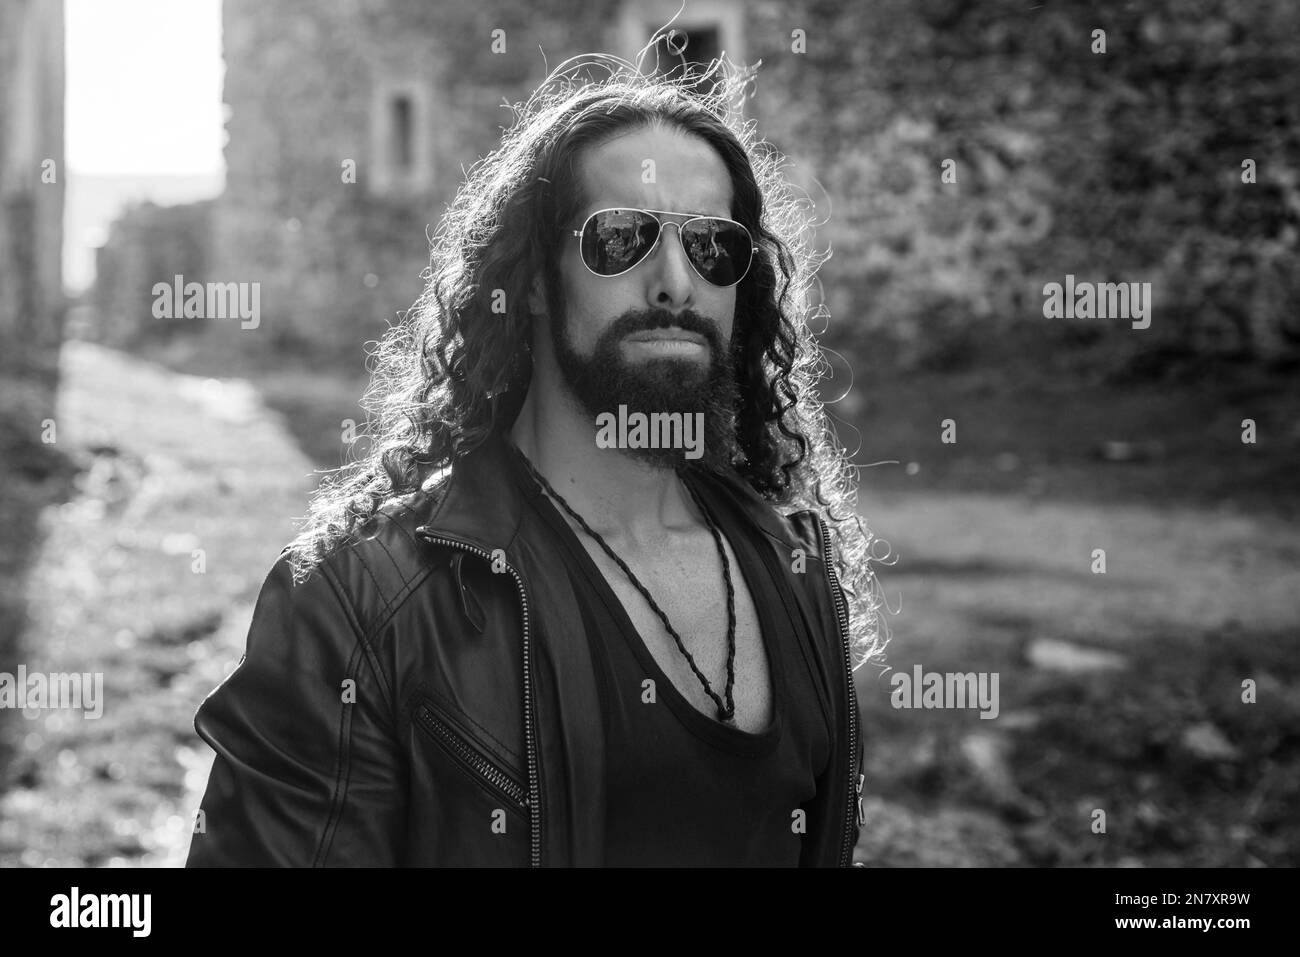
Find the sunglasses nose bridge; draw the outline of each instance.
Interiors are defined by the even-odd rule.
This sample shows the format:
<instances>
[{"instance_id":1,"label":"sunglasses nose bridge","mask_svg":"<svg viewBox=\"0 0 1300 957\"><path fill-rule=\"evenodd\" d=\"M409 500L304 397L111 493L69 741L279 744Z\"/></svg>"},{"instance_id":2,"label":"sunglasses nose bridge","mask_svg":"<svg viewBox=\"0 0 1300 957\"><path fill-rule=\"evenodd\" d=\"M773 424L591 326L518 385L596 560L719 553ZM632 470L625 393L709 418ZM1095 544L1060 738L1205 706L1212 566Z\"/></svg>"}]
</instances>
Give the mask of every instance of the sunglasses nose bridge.
<instances>
[{"instance_id":1,"label":"sunglasses nose bridge","mask_svg":"<svg viewBox=\"0 0 1300 957\"><path fill-rule=\"evenodd\" d=\"M678 239L681 243L681 224L676 222L663 220L656 216L654 218L658 225L654 243L646 255L646 258L653 256L664 239L664 232L667 227L672 226L677 227ZM685 251L684 244L683 245L683 251Z\"/></svg>"},{"instance_id":2,"label":"sunglasses nose bridge","mask_svg":"<svg viewBox=\"0 0 1300 957\"><path fill-rule=\"evenodd\" d=\"M694 269L694 265L691 261L681 234L681 228L682 224L674 221L666 221L655 215L655 219L659 226L654 242L642 259L648 260L654 257L664 240L664 231L669 226L676 227L678 242L689 265Z\"/></svg>"}]
</instances>

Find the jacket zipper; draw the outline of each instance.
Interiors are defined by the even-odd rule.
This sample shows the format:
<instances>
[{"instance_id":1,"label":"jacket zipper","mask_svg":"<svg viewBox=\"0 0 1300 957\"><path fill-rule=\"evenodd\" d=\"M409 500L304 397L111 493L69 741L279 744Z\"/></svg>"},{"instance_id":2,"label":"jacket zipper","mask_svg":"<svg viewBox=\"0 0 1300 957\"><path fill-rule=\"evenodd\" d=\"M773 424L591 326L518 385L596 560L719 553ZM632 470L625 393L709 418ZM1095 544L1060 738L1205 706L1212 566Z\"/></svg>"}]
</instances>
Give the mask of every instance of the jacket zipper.
<instances>
[{"instance_id":1,"label":"jacket zipper","mask_svg":"<svg viewBox=\"0 0 1300 957\"><path fill-rule=\"evenodd\" d=\"M513 567L505 562L505 567L514 579L521 600L523 629L523 661L525 736L529 784L527 804L530 822L530 866L541 867L541 815L540 786L535 743L535 724L533 714L533 697L531 677L531 663L529 605L526 589L521 577ZM493 560L491 554L480 548L457 540L433 535L422 527L416 530L420 536L431 543L456 548L481 557L490 564Z\"/></svg>"},{"instance_id":2,"label":"jacket zipper","mask_svg":"<svg viewBox=\"0 0 1300 957\"><path fill-rule=\"evenodd\" d=\"M417 722L473 775L484 781L496 792L509 799L517 808L527 811L529 804L525 789L505 771L482 755L463 735L447 722L438 717L429 705L421 704L416 711Z\"/></svg>"},{"instance_id":3,"label":"jacket zipper","mask_svg":"<svg viewBox=\"0 0 1300 957\"><path fill-rule=\"evenodd\" d=\"M828 530L823 518L818 513L817 518L824 567L828 586L833 597L844 657L849 727L849 765L848 792L839 867L849 867L852 849L850 838L853 821L859 817L860 793L864 776L858 770L857 727L857 713L851 661L847 612L843 596L832 577L832 557Z\"/></svg>"}]
</instances>

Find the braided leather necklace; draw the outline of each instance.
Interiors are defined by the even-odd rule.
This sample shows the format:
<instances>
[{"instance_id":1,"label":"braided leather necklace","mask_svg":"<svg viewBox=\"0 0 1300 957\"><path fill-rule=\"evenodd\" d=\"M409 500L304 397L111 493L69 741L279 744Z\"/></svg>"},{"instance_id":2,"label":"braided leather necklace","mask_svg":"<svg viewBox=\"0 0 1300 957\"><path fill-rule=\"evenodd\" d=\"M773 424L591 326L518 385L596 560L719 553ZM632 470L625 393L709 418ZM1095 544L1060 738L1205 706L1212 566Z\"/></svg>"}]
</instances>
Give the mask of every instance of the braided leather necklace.
<instances>
[{"instance_id":1,"label":"braided leather necklace","mask_svg":"<svg viewBox=\"0 0 1300 957\"><path fill-rule=\"evenodd\" d=\"M636 577L628 566L605 541L550 485L545 478L538 473L522 450L512 444L512 448L529 474L545 492L558 502L566 511L603 549L623 571L661 620L706 692L716 705L719 720L734 727L735 722L734 685L735 633L736 623L734 589L730 574L729 563L720 533L694 490L683 479L682 482L700 510L713 537L721 559L726 586L728 615L727 646L728 650L725 700L716 693L708 679L701 671L679 635L648 591Z\"/></svg>"}]
</instances>

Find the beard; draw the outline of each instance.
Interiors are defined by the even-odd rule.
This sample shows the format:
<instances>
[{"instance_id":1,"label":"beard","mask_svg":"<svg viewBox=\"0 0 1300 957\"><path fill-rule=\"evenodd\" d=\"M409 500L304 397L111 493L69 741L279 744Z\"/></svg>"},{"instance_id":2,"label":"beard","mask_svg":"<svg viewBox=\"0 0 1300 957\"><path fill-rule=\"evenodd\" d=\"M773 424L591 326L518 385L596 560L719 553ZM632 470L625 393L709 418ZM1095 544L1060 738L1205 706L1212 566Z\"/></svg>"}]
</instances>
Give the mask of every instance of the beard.
<instances>
[{"instance_id":1,"label":"beard","mask_svg":"<svg viewBox=\"0 0 1300 957\"><path fill-rule=\"evenodd\" d=\"M619 450L657 468L674 468L692 463L718 473L730 470L737 457L736 418L739 396L735 378L735 355L722 344L716 324L691 310L676 314L654 308L625 312L602 333L589 357L576 352L568 335L568 321L551 324L553 350L567 389L593 421L602 414L616 413L624 405L628 414L703 414L703 450L699 459L686 459L686 448L627 448ZM710 346L707 366L692 358L658 357L638 362L625 359L621 344L624 338L634 333L672 326L702 335Z\"/></svg>"}]
</instances>

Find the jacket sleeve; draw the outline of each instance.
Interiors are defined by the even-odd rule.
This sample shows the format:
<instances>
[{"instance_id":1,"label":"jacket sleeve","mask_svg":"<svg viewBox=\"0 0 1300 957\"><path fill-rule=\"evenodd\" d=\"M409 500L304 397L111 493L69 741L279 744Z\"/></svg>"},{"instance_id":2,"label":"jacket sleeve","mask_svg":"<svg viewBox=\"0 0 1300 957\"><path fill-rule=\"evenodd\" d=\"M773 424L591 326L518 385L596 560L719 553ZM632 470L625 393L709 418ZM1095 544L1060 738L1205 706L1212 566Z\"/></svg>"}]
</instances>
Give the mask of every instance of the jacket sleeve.
<instances>
[{"instance_id":1,"label":"jacket sleeve","mask_svg":"<svg viewBox=\"0 0 1300 957\"><path fill-rule=\"evenodd\" d=\"M306 581L296 585L284 552L265 580L256 602L244 656L235 670L202 703L193 722L199 735L216 753L190 845L187 866L299 866L353 865L390 866L400 863L404 824L405 769L392 724L391 705L355 613L326 562L316 567Z\"/></svg>"}]
</instances>

